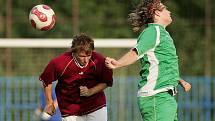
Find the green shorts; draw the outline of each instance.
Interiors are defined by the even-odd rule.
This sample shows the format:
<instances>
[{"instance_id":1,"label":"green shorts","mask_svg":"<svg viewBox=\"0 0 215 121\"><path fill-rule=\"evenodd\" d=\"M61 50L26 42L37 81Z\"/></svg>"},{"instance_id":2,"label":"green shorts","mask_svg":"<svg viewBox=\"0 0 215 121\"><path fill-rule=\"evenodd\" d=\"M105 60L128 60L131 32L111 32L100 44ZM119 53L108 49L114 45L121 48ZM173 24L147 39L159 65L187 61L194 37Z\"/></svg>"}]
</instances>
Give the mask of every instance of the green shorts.
<instances>
[{"instance_id":1,"label":"green shorts","mask_svg":"<svg viewBox=\"0 0 215 121\"><path fill-rule=\"evenodd\" d=\"M140 112L144 121L178 121L177 114L177 103L174 97L167 92L163 92L152 96L146 97L138 97L138 104Z\"/></svg>"}]
</instances>

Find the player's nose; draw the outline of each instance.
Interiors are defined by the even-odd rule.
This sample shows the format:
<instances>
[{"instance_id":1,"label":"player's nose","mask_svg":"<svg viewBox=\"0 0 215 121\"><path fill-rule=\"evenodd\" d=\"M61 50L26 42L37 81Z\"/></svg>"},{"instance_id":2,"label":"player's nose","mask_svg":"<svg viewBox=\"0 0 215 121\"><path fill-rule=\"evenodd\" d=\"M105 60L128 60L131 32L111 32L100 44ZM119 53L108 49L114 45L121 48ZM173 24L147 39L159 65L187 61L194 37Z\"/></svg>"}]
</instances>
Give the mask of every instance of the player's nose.
<instances>
[{"instance_id":1,"label":"player's nose","mask_svg":"<svg viewBox=\"0 0 215 121\"><path fill-rule=\"evenodd\" d=\"M87 63L89 60L89 58L87 57L84 58L84 63Z\"/></svg>"}]
</instances>

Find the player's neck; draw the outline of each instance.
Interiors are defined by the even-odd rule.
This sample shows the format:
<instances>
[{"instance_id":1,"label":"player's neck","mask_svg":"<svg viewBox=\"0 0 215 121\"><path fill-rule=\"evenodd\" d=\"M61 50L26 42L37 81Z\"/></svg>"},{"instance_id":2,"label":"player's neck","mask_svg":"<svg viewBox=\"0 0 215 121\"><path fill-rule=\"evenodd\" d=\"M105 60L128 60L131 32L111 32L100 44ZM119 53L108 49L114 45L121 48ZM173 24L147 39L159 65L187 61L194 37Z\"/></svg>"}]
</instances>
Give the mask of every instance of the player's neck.
<instances>
[{"instance_id":1,"label":"player's neck","mask_svg":"<svg viewBox=\"0 0 215 121\"><path fill-rule=\"evenodd\" d=\"M89 62L87 64L83 65L79 62L74 54L72 54L72 56L74 59L75 64L79 67L82 68L86 67L87 66Z\"/></svg>"}]
</instances>

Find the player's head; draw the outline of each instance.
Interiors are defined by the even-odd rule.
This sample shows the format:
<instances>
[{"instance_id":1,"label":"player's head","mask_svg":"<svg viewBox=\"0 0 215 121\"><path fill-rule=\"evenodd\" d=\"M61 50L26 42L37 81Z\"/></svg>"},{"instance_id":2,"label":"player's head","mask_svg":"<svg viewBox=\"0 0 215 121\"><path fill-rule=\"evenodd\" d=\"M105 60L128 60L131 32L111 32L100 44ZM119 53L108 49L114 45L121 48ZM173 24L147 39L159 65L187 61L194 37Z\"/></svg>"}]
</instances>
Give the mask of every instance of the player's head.
<instances>
[{"instance_id":1,"label":"player's head","mask_svg":"<svg viewBox=\"0 0 215 121\"><path fill-rule=\"evenodd\" d=\"M149 23L153 23L157 20L155 19L156 11L162 11L164 6L161 2L160 0L142 0L140 3L133 12L129 14L129 20L131 24L132 28L135 32L139 32L142 27L143 26L148 24Z\"/></svg>"},{"instance_id":2,"label":"player's head","mask_svg":"<svg viewBox=\"0 0 215 121\"><path fill-rule=\"evenodd\" d=\"M82 66L86 65L89 61L91 57L92 53L92 52L94 49L94 43L93 39L89 36L83 33L77 35L76 34L73 38L71 49L71 51L77 60Z\"/></svg>"},{"instance_id":3,"label":"player's head","mask_svg":"<svg viewBox=\"0 0 215 121\"><path fill-rule=\"evenodd\" d=\"M71 48L71 52L75 53L79 53L79 52L83 51L87 53L91 53L94 49L94 40L89 36L84 33L80 33L80 34L74 36L73 39Z\"/></svg>"}]
</instances>

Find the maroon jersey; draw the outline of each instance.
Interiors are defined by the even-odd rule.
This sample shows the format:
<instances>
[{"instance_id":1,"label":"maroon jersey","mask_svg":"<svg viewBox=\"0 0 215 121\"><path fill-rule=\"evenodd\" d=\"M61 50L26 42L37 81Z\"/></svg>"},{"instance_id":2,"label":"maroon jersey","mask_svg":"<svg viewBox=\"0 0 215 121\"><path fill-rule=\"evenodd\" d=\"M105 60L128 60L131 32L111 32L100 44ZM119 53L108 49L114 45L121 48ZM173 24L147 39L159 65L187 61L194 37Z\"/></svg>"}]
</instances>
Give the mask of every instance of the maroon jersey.
<instances>
[{"instance_id":1,"label":"maroon jersey","mask_svg":"<svg viewBox=\"0 0 215 121\"><path fill-rule=\"evenodd\" d=\"M112 76L112 70L108 69L105 65L105 58L101 55L95 52L92 53L92 56L87 66L86 66L82 68L76 65L75 61L70 51L65 53L51 60L40 77L40 79L43 83L46 86L56 80L58 80L58 82L56 86L56 92L58 103L61 113L63 117L71 115L82 115L90 113L99 109L105 106L106 106L106 101L104 92L102 91L93 95L89 97L84 97L80 96L80 92L79 87L82 86L86 86L89 88L91 88L95 86L100 83L106 83L108 87L109 86L112 86L113 81Z\"/></svg>"}]
</instances>

